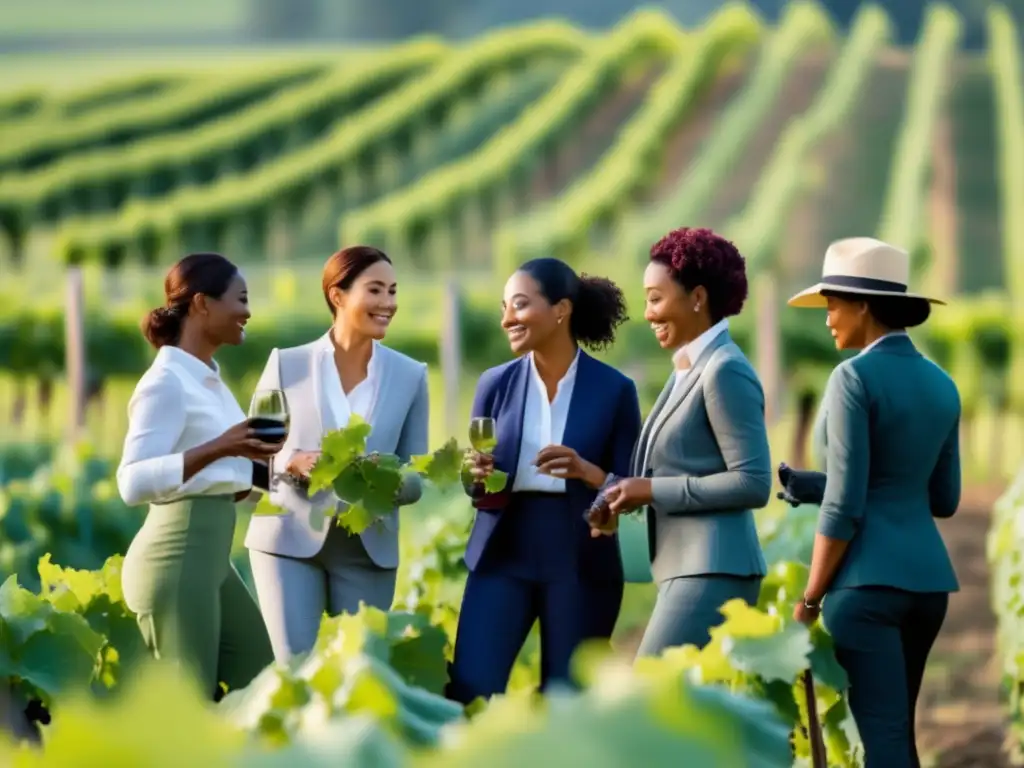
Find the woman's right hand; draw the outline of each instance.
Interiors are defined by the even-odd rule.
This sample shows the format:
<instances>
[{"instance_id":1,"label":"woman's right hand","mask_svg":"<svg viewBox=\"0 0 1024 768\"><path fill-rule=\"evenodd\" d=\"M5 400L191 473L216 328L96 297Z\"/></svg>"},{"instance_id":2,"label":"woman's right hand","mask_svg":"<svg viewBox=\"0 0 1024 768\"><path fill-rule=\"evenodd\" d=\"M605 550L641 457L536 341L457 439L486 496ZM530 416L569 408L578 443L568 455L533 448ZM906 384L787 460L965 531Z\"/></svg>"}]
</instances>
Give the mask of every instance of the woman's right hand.
<instances>
[{"instance_id":1,"label":"woman's right hand","mask_svg":"<svg viewBox=\"0 0 1024 768\"><path fill-rule=\"evenodd\" d=\"M467 458L467 465L471 476L474 482L481 483L489 476L491 475L494 469L494 459L492 455L488 454L483 454L476 451L471 451Z\"/></svg>"},{"instance_id":2,"label":"woman's right hand","mask_svg":"<svg viewBox=\"0 0 1024 768\"><path fill-rule=\"evenodd\" d=\"M311 472L322 454L318 451L298 451L292 456L287 465L285 471L294 477L304 480L308 480Z\"/></svg>"},{"instance_id":3,"label":"woman's right hand","mask_svg":"<svg viewBox=\"0 0 1024 768\"><path fill-rule=\"evenodd\" d=\"M219 455L230 457L243 457L252 460L265 460L278 453L281 449L281 444L266 442L257 437L255 430L250 427L248 419L231 427L215 440Z\"/></svg>"}]
</instances>

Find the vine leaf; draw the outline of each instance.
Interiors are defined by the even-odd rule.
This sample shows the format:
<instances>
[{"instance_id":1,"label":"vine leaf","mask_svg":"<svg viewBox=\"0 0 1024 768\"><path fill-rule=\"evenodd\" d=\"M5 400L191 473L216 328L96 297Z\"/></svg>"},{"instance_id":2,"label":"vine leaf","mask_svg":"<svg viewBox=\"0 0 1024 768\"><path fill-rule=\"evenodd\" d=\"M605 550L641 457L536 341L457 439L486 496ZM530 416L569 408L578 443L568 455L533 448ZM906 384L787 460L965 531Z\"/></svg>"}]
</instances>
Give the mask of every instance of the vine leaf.
<instances>
[{"instance_id":1,"label":"vine leaf","mask_svg":"<svg viewBox=\"0 0 1024 768\"><path fill-rule=\"evenodd\" d=\"M371 431L371 425L354 413L345 428L329 432L323 437L320 457L310 473L310 493L316 493L331 487L336 477L350 464L366 452L366 441Z\"/></svg>"}]
</instances>

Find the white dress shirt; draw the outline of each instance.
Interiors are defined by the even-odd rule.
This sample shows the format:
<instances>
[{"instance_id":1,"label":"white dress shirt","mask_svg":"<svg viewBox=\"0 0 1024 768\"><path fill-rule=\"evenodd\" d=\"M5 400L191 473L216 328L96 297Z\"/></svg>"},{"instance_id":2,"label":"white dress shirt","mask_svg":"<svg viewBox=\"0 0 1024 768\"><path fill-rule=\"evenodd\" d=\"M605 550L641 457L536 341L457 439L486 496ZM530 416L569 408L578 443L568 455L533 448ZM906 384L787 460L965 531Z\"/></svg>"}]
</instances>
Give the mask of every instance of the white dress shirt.
<instances>
[{"instance_id":1,"label":"white dress shirt","mask_svg":"<svg viewBox=\"0 0 1024 768\"><path fill-rule=\"evenodd\" d=\"M342 428L348 424L350 416L355 413L369 423L380 388L379 359L377 352L377 342L374 340L366 377L360 382L346 395L343 388L334 358L334 345L329 332L321 339L320 352L321 395L324 409L338 428Z\"/></svg>"},{"instance_id":2,"label":"white dress shirt","mask_svg":"<svg viewBox=\"0 0 1024 768\"><path fill-rule=\"evenodd\" d=\"M576 378L579 356L579 351L563 378L559 381L554 399L549 401L546 387L537 369L531 352L529 356L530 380L528 386L522 426L522 439L515 479L512 492L525 491L555 493L565 493L565 479L538 474L537 469L532 463L541 449L551 445L562 444Z\"/></svg>"},{"instance_id":3,"label":"white dress shirt","mask_svg":"<svg viewBox=\"0 0 1024 768\"><path fill-rule=\"evenodd\" d=\"M174 501L186 496L233 494L252 488L252 461L241 457L219 458L184 482L184 452L216 438L247 417L219 374L219 368L211 368L194 356L176 347L164 345L137 385L128 406L129 423L117 476L118 489L124 502L129 505Z\"/></svg>"},{"instance_id":4,"label":"white dress shirt","mask_svg":"<svg viewBox=\"0 0 1024 768\"><path fill-rule=\"evenodd\" d=\"M675 369L673 374L674 378L672 392L669 399L674 396L687 380L694 363L703 353L710 343L729 328L728 319L722 319L690 342L677 349L672 358ZM651 433L667 418L668 412L664 405L655 422L652 426ZM648 440L643 467L647 467L653 440Z\"/></svg>"}]
</instances>

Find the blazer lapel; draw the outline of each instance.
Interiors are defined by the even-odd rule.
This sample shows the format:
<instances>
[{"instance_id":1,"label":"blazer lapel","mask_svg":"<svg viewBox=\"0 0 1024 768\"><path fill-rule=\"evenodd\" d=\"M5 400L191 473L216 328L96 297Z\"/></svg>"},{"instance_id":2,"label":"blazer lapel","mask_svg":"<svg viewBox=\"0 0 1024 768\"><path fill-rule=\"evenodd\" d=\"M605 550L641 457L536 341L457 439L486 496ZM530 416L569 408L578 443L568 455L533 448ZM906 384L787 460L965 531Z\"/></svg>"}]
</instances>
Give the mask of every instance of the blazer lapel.
<instances>
[{"instance_id":1,"label":"blazer lapel","mask_svg":"<svg viewBox=\"0 0 1024 768\"><path fill-rule=\"evenodd\" d=\"M502 404L497 422L497 445L495 449L495 466L509 474L507 488L511 490L517 468L522 439L522 425L525 409L527 390L529 383L529 361L524 355L510 371L506 399Z\"/></svg>"},{"instance_id":2,"label":"blazer lapel","mask_svg":"<svg viewBox=\"0 0 1024 768\"><path fill-rule=\"evenodd\" d=\"M645 454L651 430L674 387L675 377L674 371L668 378L644 424L639 438L634 448L631 464L634 476L640 476L643 470L641 464Z\"/></svg>"},{"instance_id":3,"label":"blazer lapel","mask_svg":"<svg viewBox=\"0 0 1024 768\"><path fill-rule=\"evenodd\" d=\"M665 424L675 411L682 404L698 382L707 363L714 351L731 340L728 331L724 331L712 340L694 363L681 386L674 388L663 409L663 413L659 415L649 437L649 445L653 446Z\"/></svg>"},{"instance_id":4,"label":"blazer lapel","mask_svg":"<svg viewBox=\"0 0 1024 768\"><path fill-rule=\"evenodd\" d=\"M393 359L388 349L382 345L376 345L374 352L376 358L374 375L377 379L375 383L377 391L373 398L367 420L372 424L377 424L378 416L382 417L396 415L381 409L389 402L389 398L395 385L394 378L391 374L392 363ZM384 430L372 429L367 440L367 451L381 451L380 447L376 444L378 440L383 438Z\"/></svg>"},{"instance_id":5,"label":"blazer lapel","mask_svg":"<svg viewBox=\"0 0 1024 768\"><path fill-rule=\"evenodd\" d=\"M575 382L569 406L562 444L575 450L582 456L584 428L587 418L601 412L598 401L599 394L604 391L599 378L601 372L598 366L593 365L594 359L580 350Z\"/></svg>"},{"instance_id":6,"label":"blazer lapel","mask_svg":"<svg viewBox=\"0 0 1024 768\"><path fill-rule=\"evenodd\" d=\"M332 409L328 409L328 405L324 397L324 388L325 384L323 376L324 356L324 348L322 342L313 345L309 357L310 372L309 379L312 389L312 400L317 416L317 420L320 425L320 436L339 427L334 422Z\"/></svg>"}]
</instances>

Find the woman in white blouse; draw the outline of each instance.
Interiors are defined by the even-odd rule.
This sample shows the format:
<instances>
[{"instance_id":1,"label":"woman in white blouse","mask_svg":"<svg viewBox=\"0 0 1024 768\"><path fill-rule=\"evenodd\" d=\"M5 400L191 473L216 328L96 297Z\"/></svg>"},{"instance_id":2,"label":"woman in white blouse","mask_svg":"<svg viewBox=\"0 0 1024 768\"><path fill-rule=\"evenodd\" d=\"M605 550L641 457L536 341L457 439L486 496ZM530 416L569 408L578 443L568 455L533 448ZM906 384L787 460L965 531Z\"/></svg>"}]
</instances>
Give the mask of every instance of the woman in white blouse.
<instances>
[{"instance_id":1,"label":"woman in white blouse","mask_svg":"<svg viewBox=\"0 0 1024 768\"><path fill-rule=\"evenodd\" d=\"M323 293L334 323L323 337L303 346L273 350L257 389L283 389L290 405L290 427L287 439L271 465L271 501L286 514L252 517L246 538L256 589L276 658L282 662L313 648L323 614L357 613L360 602L387 611L394 597L398 559L398 506L415 503L422 495L418 474L405 475L391 514L358 535L351 535L334 520L343 505L330 490L310 496L307 482L325 433L345 427L354 413L372 425L366 448L371 452L397 454L403 462L427 451L429 405L425 365L380 344L397 309L395 273L390 259L376 247L354 246L332 254L323 271Z\"/></svg>"},{"instance_id":2,"label":"woman in white blouse","mask_svg":"<svg viewBox=\"0 0 1024 768\"><path fill-rule=\"evenodd\" d=\"M171 269L165 280L166 305L149 313L142 326L147 339L158 351L155 361L140 380L129 403L129 424L117 477L119 492L128 505L150 504L144 524L130 546L123 565L122 585L126 603L135 614L147 645L158 658L171 658L185 665L196 678L203 696L216 700L223 690L244 687L273 659L267 632L254 599L230 561L235 521L235 502L252 490L255 462L265 461L279 449L254 437L235 398L221 379L213 355L222 344L241 344L249 315L247 285L235 266L220 254L202 253L187 256Z\"/></svg>"}]
</instances>

